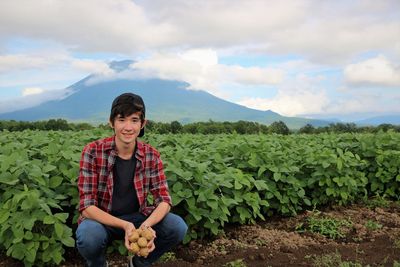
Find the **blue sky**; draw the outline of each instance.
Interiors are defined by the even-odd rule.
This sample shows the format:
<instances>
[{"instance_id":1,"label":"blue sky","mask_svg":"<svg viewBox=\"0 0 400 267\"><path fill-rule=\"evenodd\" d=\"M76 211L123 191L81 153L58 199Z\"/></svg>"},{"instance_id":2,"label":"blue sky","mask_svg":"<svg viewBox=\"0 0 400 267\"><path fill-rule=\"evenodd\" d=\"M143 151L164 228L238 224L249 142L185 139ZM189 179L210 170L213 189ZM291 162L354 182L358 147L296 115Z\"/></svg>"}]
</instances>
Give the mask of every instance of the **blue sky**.
<instances>
[{"instance_id":1,"label":"blue sky","mask_svg":"<svg viewBox=\"0 0 400 267\"><path fill-rule=\"evenodd\" d=\"M283 115L316 118L335 118L348 121L389 114L400 114L400 0L329 1L297 0L276 1L236 0L191 1L173 0L132 1L124 0L48 1L6 0L0 2L0 113L36 105L42 102L64 96L65 88L93 72L107 80L118 77L106 63L115 60L132 59L136 61L131 67L132 72L124 74L133 78L140 76L182 80L191 84L190 90L204 90L226 100L260 110L272 110Z\"/></svg>"}]
</instances>

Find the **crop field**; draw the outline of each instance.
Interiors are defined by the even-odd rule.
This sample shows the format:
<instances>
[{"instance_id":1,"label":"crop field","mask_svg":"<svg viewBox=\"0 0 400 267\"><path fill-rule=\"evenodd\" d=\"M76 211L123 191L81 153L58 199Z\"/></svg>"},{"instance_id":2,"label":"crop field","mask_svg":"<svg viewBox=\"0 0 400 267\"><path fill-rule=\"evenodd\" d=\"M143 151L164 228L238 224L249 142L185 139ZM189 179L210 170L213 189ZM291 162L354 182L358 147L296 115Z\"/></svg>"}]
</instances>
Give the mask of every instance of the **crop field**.
<instances>
[{"instance_id":1,"label":"crop field","mask_svg":"<svg viewBox=\"0 0 400 267\"><path fill-rule=\"evenodd\" d=\"M188 135L156 135L146 134L144 140L160 150L174 204L173 211L183 217L190 227L183 246L176 249L167 261L158 266L208 266L341 266L399 266L400 258L400 221L398 201L400 194L400 133L389 132L374 134L330 134L308 135ZM26 266L57 265L74 266L82 264L74 249L74 232L76 227L78 195L76 183L81 152L84 145L93 140L108 136L110 132L98 129L78 132L46 131L0 132L0 266ZM127 254L121 243L116 242L108 251L116 266L120 261L117 254ZM382 258L369 256L373 253L387 253ZM354 251L357 258L346 255L349 250ZM380 250L368 249L375 246ZM334 244L348 245L343 247Z\"/></svg>"}]
</instances>

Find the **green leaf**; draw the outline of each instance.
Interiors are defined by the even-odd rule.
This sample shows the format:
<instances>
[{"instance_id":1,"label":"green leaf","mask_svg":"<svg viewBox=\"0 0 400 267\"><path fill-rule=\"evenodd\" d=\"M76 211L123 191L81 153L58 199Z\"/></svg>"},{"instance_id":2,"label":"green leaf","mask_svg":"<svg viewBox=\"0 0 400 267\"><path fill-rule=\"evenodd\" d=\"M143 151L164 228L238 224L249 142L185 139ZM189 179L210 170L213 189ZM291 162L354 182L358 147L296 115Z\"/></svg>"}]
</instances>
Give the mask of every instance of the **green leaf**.
<instances>
[{"instance_id":1,"label":"green leaf","mask_svg":"<svg viewBox=\"0 0 400 267\"><path fill-rule=\"evenodd\" d=\"M276 182L280 180L281 178L281 173L277 172L276 171L273 175L273 178Z\"/></svg>"},{"instance_id":2,"label":"green leaf","mask_svg":"<svg viewBox=\"0 0 400 267\"><path fill-rule=\"evenodd\" d=\"M75 240L71 237L67 237L62 239L61 238L61 242L68 247L75 247Z\"/></svg>"},{"instance_id":3,"label":"green leaf","mask_svg":"<svg viewBox=\"0 0 400 267\"><path fill-rule=\"evenodd\" d=\"M343 167L343 162L341 158L338 158L337 161L337 167L339 171L341 171Z\"/></svg>"},{"instance_id":4,"label":"green leaf","mask_svg":"<svg viewBox=\"0 0 400 267\"><path fill-rule=\"evenodd\" d=\"M42 249L45 250L49 247L49 242L48 242L44 241L46 242L41 242L42 245Z\"/></svg>"},{"instance_id":5,"label":"green leaf","mask_svg":"<svg viewBox=\"0 0 400 267\"><path fill-rule=\"evenodd\" d=\"M63 259L62 255L60 250L54 250L53 255L52 253L52 257L55 263L58 265Z\"/></svg>"},{"instance_id":6,"label":"green leaf","mask_svg":"<svg viewBox=\"0 0 400 267\"><path fill-rule=\"evenodd\" d=\"M323 162L322 163L322 167L325 169L329 167L330 165L330 163L325 161Z\"/></svg>"},{"instance_id":7,"label":"green leaf","mask_svg":"<svg viewBox=\"0 0 400 267\"><path fill-rule=\"evenodd\" d=\"M177 192L182 190L183 186L182 183L178 182L176 182L172 187L173 191Z\"/></svg>"},{"instance_id":8,"label":"green leaf","mask_svg":"<svg viewBox=\"0 0 400 267\"><path fill-rule=\"evenodd\" d=\"M6 221L7 221L10 215L10 211L2 209L1 211L0 209L0 224L2 224Z\"/></svg>"},{"instance_id":9,"label":"green leaf","mask_svg":"<svg viewBox=\"0 0 400 267\"><path fill-rule=\"evenodd\" d=\"M52 170L56 169L56 166L49 164L47 164L47 165L43 167L42 171L45 173L51 172Z\"/></svg>"},{"instance_id":10,"label":"green leaf","mask_svg":"<svg viewBox=\"0 0 400 267\"><path fill-rule=\"evenodd\" d=\"M26 231L25 234L24 239L29 240L31 240L33 237L33 235L31 231Z\"/></svg>"},{"instance_id":11,"label":"green leaf","mask_svg":"<svg viewBox=\"0 0 400 267\"><path fill-rule=\"evenodd\" d=\"M25 254L25 248L23 244L21 243L19 243L12 246L12 252L11 256L16 259L21 260L24 258Z\"/></svg>"},{"instance_id":12,"label":"green leaf","mask_svg":"<svg viewBox=\"0 0 400 267\"><path fill-rule=\"evenodd\" d=\"M43 223L46 224L54 224L55 222L55 220L53 216L51 215L46 215L43 220Z\"/></svg>"},{"instance_id":13,"label":"green leaf","mask_svg":"<svg viewBox=\"0 0 400 267\"><path fill-rule=\"evenodd\" d=\"M257 177L261 177L266 170L266 167L265 166L261 166L258 171L257 175L259 176Z\"/></svg>"},{"instance_id":14,"label":"green leaf","mask_svg":"<svg viewBox=\"0 0 400 267\"><path fill-rule=\"evenodd\" d=\"M63 225L59 223L55 223L54 226L55 232L57 237L61 239L63 236L64 228L63 230L64 226Z\"/></svg>"},{"instance_id":15,"label":"green leaf","mask_svg":"<svg viewBox=\"0 0 400 267\"><path fill-rule=\"evenodd\" d=\"M329 196L334 195L335 191L333 188L326 188L326 194Z\"/></svg>"},{"instance_id":16,"label":"green leaf","mask_svg":"<svg viewBox=\"0 0 400 267\"><path fill-rule=\"evenodd\" d=\"M207 205L213 209L214 210L218 209L218 202L214 200L209 200L207 203Z\"/></svg>"},{"instance_id":17,"label":"green leaf","mask_svg":"<svg viewBox=\"0 0 400 267\"><path fill-rule=\"evenodd\" d=\"M33 217L26 218L24 221L24 228L30 231L30 229L31 231L33 227L35 222L37 219L36 217L32 216Z\"/></svg>"},{"instance_id":18,"label":"green leaf","mask_svg":"<svg viewBox=\"0 0 400 267\"><path fill-rule=\"evenodd\" d=\"M300 189L297 191L297 195L301 198L303 198L305 196L305 192L304 189L300 188L302 189Z\"/></svg>"},{"instance_id":19,"label":"green leaf","mask_svg":"<svg viewBox=\"0 0 400 267\"><path fill-rule=\"evenodd\" d=\"M260 191L265 190L269 190L269 188L266 182L262 180L256 180L254 183L254 184L257 189L258 190Z\"/></svg>"},{"instance_id":20,"label":"green leaf","mask_svg":"<svg viewBox=\"0 0 400 267\"><path fill-rule=\"evenodd\" d=\"M303 199L304 203L308 206L311 206L312 204L309 199Z\"/></svg>"},{"instance_id":21,"label":"green leaf","mask_svg":"<svg viewBox=\"0 0 400 267\"><path fill-rule=\"evenodd\" d=\"M62 222L63 222L65 223L69 215L67 214L69 213L57 213L53 215L55 216L53 217L55 217Z\"/></svg>"},{"instance_id":22,"label":"green leaf","mask_svg":"<svg viewBox=\"0 0 400 267\"><path fill-rule=\"evenodd\" d=\"M245 223L246 219L250 218L251 216L250 212L246 209L242 207L238 206L239 207L236 207L237 212L239 213L240 219L241 219L243 223L244 221Z\"/></svg>"},{"instance_id":23,"label":"green leaf","mask_svg":"<svg viewBox=\"0 0 400 267\"><path fill-rule=\"evenodd\" d=\"M48 205L44 203L41 203L40 206L47 214L52 215L52 213Z\"/></svg>"},{"instance_id":24,"label":"green leaf","mask_svg":"<svg viewBox=\"0 0 400 267\"><path fill-rule=\"evenodd\" d=\"M237 180L235 180L234 184L234 188L235 190L239 190L243 187L241 183Z\"/></svg>"},{"instance_id":25,"label":"green leaf","mask_svg":"<svg viewBox=\"0 0 400 267\"><path fill-rule=\"evenodd\" d=\"M54 176L49 179L49 187L52 188L56 188L60 185L62 184L63 180L63 178L59 176Z\"/></svg>"},{"instance_id":26,"label":"green leaf","mask_svg":"<svg viewBox=\"0 0 400 267\"><path fill-rule=\"evenodd\" d=\"M13 175L9 172L8 171L0 173L0 183L6 184L9 185L16 185L18 182L19 181L17 177L13 177Z\"/></svg>"}]
</instances>

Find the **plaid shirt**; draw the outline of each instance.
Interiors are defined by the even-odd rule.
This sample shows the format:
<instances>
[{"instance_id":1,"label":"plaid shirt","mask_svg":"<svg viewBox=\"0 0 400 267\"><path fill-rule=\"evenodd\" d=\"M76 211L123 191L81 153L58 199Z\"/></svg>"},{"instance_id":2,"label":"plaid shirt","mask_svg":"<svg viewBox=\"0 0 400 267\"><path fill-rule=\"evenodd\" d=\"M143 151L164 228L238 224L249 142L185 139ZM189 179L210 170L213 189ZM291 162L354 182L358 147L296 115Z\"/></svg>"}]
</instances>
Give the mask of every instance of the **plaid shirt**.
<instances>
[{"instance_id":1,"label":"plaid shirt","mask_svg":"<svg viewBox=\"0 0 400 267\"><path fill-rule=\"evenodd\" d=\"M110 137L95 141L85 146L83 150L80 162L80 168L78 180L78 186L80 199L79 206L79 211L81 212L92 204L109 213L112 207L113 183L113 169L117 155L115 143L115 136ZM137 148L135 155L137 161L133 185L136 190L139 204L140 206L139 211L148 217L159 203L164 202L172 205L171 199L159 152L149 145L138 141L136 143ZM147 200L148 193L152 193L154 204L150 205ZM83 220L82 215L79 222Z\"/></svg>"}]
</instances>

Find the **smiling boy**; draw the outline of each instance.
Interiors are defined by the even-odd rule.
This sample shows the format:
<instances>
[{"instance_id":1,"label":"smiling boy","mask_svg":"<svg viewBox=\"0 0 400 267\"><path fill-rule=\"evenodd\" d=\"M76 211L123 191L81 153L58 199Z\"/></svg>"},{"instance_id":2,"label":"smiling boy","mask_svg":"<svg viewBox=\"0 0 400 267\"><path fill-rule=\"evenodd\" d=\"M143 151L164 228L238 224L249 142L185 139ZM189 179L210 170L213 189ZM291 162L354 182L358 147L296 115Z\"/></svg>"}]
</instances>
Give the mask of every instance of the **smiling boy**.
<instances>
[{"instance_id":1,"label":"smiling boy","mask_svg":"<svg viewBox=\"0 0 400 267\"><path fill-rule=\"evenodd\" d=\"M153 233L153 238L148 245L150 253L147 257L136 256L129 262L127 266L149 266L164 253L182 241L187 230L187 226L182 218L170 212L171 199L159 152L149 145L138 141L137 138L143 136L145 123L145 106L141 97L131 93L126 93L119 96L113 101L109 122L114 131L114 136L92 142L84 147L81 158L78 185L80 200L79 207L80 215L78 228L76 232L77 248L86 261L88 266L107 266L105 255L107 245L113 240L120 239L125 241L126 248L130 251L128 237L135 228L143 228L150 229ZM148 203L147 198L148 194L152 194L154 200L153 204Z\"/></svg>"}]
</instances>

